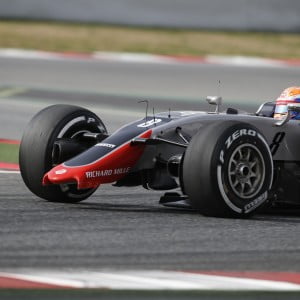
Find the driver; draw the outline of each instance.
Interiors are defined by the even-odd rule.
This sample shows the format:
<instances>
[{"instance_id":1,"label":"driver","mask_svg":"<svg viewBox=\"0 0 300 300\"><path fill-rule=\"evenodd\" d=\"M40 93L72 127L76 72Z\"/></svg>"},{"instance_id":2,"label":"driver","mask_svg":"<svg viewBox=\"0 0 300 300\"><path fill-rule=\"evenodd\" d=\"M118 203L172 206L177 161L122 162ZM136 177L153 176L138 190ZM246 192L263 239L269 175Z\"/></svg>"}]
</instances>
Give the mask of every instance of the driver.
<instances>
[{"instance_id":1,"label":"driver","mask_svg":"<svg viewBox=\"0 0 300 300\"><path fill-rule=\"evenodd\" d=\"M276 101L276 105L274 114L274 118L279 120L283 118L287 113L288 109L287 105L290 103L299 103L300 105L300 87L298 86L293 86L295 87L290 87L285 89L277 99ZM293 119L300 120L300 113L292 111L291 114L291 118Z\"/></svg>"}]
</instances>

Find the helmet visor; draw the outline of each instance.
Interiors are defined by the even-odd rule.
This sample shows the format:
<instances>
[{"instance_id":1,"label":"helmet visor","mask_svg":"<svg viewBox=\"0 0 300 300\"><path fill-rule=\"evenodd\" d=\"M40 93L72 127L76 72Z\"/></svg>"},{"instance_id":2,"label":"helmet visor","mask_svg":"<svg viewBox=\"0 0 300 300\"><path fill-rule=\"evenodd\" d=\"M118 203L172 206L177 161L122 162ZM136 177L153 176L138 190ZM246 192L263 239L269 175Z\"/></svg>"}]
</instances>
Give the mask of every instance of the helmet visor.
<instances>
[{"instance_id":1,"label":"helmet visor","mask_svg":"<svg viewBox=\"0 0 300 300\"><path fill-rule=\"evenodd\" d=\"M275 114L284 114L288 112L288 110L287 105L276 105L275 112Z\"/></svg>"}]
</instances>

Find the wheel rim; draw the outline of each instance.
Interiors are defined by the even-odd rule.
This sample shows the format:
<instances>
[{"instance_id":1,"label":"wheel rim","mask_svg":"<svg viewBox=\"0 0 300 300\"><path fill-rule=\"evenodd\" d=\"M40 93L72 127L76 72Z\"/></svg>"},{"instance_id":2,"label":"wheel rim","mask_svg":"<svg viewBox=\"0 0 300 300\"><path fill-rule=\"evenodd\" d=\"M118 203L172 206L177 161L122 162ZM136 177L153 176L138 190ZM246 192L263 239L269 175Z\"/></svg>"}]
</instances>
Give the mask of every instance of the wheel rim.
<instances>
[{"instance_id":1,"label":"wheel rim","mask_svg":"<svg viewBox=\"0 0 300 300\"><path fill-rule=\"evenodd\" d=\"M230 187L235 194L240 198L245 199L253 198L260 190L263 184L265 177L265 165L263 157L259 149L255 146L251 144L242 144L234 150L229 160L228 171L228 176Z\"/></svg>"}]
</instances>

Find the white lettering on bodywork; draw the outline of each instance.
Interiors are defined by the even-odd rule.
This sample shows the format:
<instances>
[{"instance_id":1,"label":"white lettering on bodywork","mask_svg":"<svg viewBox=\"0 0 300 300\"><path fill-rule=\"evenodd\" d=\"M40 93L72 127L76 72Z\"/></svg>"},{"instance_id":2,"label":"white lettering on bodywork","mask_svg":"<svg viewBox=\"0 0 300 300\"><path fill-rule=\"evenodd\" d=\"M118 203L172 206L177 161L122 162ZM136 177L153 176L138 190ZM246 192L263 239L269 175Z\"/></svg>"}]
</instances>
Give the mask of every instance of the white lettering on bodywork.
<instances>
[{"instance_id":1,"label":"white lettering on bodywork","mask_svg":"<svg viewBox=\"0 0 300 300\"><path fill-rule=\"evenodd\" d=\"M115 146L117 145L107 143L99 143L94 146L104 147L111 148L117 147Z\"/></svg>"},{"instance_id":2,"label":"white lettering on bodywork","mask_svg":"<svg viewBox=\"0 0 300 300\"><path fill-rule=\"evenodd\" d=\"M123 168L110 169L104 170L97 170L85 172L86 176L86 178L96 178L109 176L114 175L120 175L128 173L130 169L130 167L127 167Z\"/></svg>"},{"instance_id":3,"label":"white lettering on bodywork","mask_svg":"<svg viewBox=\"0 0 300 300\"><path fill-rule=\"evenodd\" d=\"M65 169L58 169L60 170L56 170L55 173L57 175L61 175L66 173L68 171Z\"/></svg>"},{"instance_id":4,"label":"white lettering on bodywork","mask_svg":"<svg viewBox=\"0 0 300 300\"><path fill-rule=\"evenodd\" d=\"M109 170L98 170L86 172L86 178L94 178L108 176L112 175L113 171L112 169L107 169Z\"/></svg>"},{"instance_id":5,"label":"white lettering on bodywork","mask_svg":"<svg viewBox=\"0 0 300 300\"><path fill-rule=\"evenodd\" d=\"M161 122L162 120L163 119L156 118L154 119L152 119L148 121L141 124L137 125L137 127L144 127L142 128L146 127L149 127L153 125Z\"/></svg>"}]
</instances>

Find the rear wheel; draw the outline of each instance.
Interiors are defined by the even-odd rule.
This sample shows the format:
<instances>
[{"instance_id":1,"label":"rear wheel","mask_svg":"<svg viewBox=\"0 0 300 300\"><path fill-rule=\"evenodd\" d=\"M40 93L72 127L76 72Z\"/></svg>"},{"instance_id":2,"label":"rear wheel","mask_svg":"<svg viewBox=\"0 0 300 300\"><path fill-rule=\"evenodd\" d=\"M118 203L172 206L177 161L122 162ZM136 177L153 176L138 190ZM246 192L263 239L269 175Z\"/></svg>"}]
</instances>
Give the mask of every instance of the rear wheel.
<instances>
[{"instance_id":1,"label":"rear wheel","mask_svg":"<svg viewBox=\"0 0 300 300\"><path fill-rule=\"evenodd\" d=\"M67 105L54 105L46 108L35 115L26 128L21 141L19 156L20 171L23 179L28 188L35 194L40 197L50 201L65 202L78 202L87 198L97 189L90 189L78 190L76 184L71 184L43 186L42 181L44 174L56 165L64 161L58 161L56 153L57 153L58 142L64 141L69 145L74 144L73 153L69 152L69 156L78 154L93 145L90 141L86 142L83 138L84 134L95 133L106 135L107 131L103 123L100 118L89 110L77 106Z\"/></svg>"},{"instance_id":2,"label":"rear wheel","mask_svg":"<svg viewBox=\"0 0 300 300\"><path fill-rule=\"evenodd\" d=\"M273 178L273 167L272 156L270 152L269 147L261 133L254 127L248 124L231 121L211 125L194 136L186 151L183 166L183 183L185 192L189 197L189 201L193 207L200 210L203 214L211 216L230 216L234 217L243 216L247 216L253 213L267 201Z\"/></svg>"}]
</instances>

